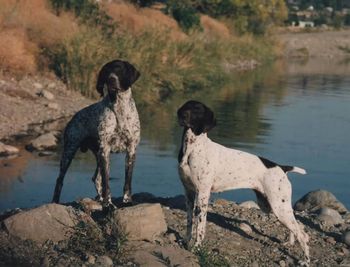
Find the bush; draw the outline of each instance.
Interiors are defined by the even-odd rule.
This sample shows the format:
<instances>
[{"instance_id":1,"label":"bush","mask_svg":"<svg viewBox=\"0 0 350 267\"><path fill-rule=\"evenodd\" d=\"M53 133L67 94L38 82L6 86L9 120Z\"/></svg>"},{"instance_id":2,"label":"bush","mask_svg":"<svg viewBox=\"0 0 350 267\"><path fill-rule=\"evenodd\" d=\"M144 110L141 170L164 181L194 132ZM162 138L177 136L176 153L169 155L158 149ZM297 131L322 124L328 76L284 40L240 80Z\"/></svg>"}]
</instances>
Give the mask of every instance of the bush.
<instances>
[{"instance_id":1,"label":"bush","mask_svg":"<svg viewBox=\"0 0 350 267\"><path fill-rule=\"evenodd\" d=\"M167 13L172 15L174 19L178 22L182 29L186 32L193 28L199 28L200 24L200 19L197 10L193 7L192 7L190 3L186 1L182 1L170 0L167 3L166 9Z\"/></svg>"}]
</instances>

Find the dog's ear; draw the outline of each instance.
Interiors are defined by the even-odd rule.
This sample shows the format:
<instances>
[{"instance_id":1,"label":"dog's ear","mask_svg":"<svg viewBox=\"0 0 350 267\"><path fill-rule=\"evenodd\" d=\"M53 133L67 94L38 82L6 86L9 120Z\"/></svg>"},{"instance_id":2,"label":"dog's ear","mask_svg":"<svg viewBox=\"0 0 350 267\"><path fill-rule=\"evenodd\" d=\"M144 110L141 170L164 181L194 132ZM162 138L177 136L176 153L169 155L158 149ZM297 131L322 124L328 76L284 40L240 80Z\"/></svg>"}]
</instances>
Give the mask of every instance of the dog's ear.
<instances>
[{"instance_id":1,"label":"dog's ear","mask_svg":"<svg viewBox=\"0 0 350 267\"><path fill-rule=\"evenodd\" d=\"M100 95L101 96L105 95L104 94L104 91L103 91L105 83L106 83L108 78L111 71L111 63L113 62L108 62L102 67L98 75L96 87L96 89Z\"/></svg>"},{"instance_id":2,"label":"dog's ear","mask_svg":"<svg viewBox=\"0 0 350 267\"><path fill-rule=\"evenodd\" d=\"M192 121L192 127L191 127L193 131L196 135L200 135L200 134L209 132L212 128L216 126L216 119L215 119L213 111L211 109L207 107L203 104L203 109L196 116Z\"/></svg>"},{"instance_id":3,"label":"dog's ear","mask_svg":"<svg viewBox=\"0 0 350 267\"><path fill-rule=\"evenodd\" d=\"M128 62L124 61L125 67L125 77L124 77L126 89L127 89L133 84L137 81L140 76L140 73L133 65Z\"/></svg>"}]
</instances>

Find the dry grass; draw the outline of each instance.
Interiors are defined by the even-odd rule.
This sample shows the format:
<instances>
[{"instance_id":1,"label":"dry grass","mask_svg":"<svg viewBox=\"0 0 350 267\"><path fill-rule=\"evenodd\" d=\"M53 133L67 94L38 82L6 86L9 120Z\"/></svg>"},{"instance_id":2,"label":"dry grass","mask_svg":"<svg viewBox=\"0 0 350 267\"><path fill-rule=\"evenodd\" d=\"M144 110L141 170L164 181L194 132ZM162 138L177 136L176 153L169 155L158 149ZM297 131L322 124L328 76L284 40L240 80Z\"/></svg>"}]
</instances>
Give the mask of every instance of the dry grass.
<instances>
[{"instance_id":1,"label":"dry grass","mask_svg":"<svg viewBox=\"0 0 350 267\"><path fill-rule=\"evenodd\" d=\"M74 18L68 14L63 14L59 17L53 14L49 8L46 0L8 0L0 2L0 41L1 45L0 50L0 66L4 69L15 73L20 72L25 72L32 73L36 71L36 59L38 58L40 49L52 46L66 39L70 38L77 32L78 28Z\"/></svg>"},{"instance_id":2,"label":"dry grass","mask_svg":"<svg viewBox=\"0 0 350 267\"><path fill-rule=\"evenodd\" d=\"M220 38L227 39L231 36L229 28L223 23L206 15L202 15L200 18L200 22L205 34L210 38Z\"/></svg>"},{"instance_id":3,"label":"dry grass","mask_svg":"<svg viewBox=\"0 0 350 267\"><path fill-rule=\"evenodd\" d=\"M109 16L113 18L122 29L130 31L135 34L139 34L156 28L158 32L159 31L169 32L172 39L178 40L182 40L186 38L186 35L182 32L177 23L174 19L164 14L160 11L155 9L148 8L144 8L140 9L131 4L121 2L115 3L105 3L103 7Z\"/></svg>"},{"instance_id":4,"label":"dry grass","mask_svg":"<svg viewBox=\"0 0 350 267\"><path fill-rule=\"evenodd\" d=\"M0 68L2 71L11 72L19 74L28 73L35 73L36 69L36 57L35 57L37 50L36 45L28 40L28 37L23 29L4 29L6 30L0 28Z\"/></svg>"}]
</instances>

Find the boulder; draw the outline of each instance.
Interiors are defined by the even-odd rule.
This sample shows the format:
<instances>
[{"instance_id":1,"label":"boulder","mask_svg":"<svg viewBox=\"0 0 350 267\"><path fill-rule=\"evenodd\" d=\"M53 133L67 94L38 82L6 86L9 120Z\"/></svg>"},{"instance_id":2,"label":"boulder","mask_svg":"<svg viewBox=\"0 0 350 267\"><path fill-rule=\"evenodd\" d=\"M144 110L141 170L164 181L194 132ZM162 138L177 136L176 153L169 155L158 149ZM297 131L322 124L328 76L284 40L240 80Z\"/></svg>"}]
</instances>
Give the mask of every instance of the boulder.
<instances>
[{"instance_id":1,"label":"boulder","mask_svg":"<svg viewBox=\"0 0 350 267\"><path fill-rule=\"evenodd\" d=\"M333 209L327 208L322 208L317 211L318 215L318 219L322 222L327 226L331 226L341 224L345 223L342 217L339 213L339 212Z\"/></svg>"},{"instance_id":2,"label":"boulder","mask_svg":"<svg viewBox=\"0 0 350 267\"><path fill-rule=\"evenodd\" d=\"M13 146L7 145L1 142L0 143L0 156L6 157L16 155L19 153L19 149Z\"/></svg>"},{"instance_id":3,"label":"boulder","mask_svg":"<svg viewBox=\"0 0 350 267\"><path fill-rule=\"evenodd\" d=\"M308 193L295 203L294 208L297 211L305 211L314 212L319 209L322 208L327 207L335 210L342 214L346 213L347 211L346 207L340 202L339 202L333 194L327 191L323 190L317 190Z\"/></svg>"},{"instance_id":4,"label":"boulder","mask_svg":"<svg viewBox=\"0 0 350 267\"><path fill-rule=\"evenodd\" d=\"M113 213L112 233L117 236L121 233L127 236L127 240L144 240L153 241L159 236L163 234L167 231L167 226L161 205L157 203L158 204L141 204L131 207L119 209Z\"/></svg>"},{"instance_id":5,"label":"boulder","mask_svg":"<svg viewBox=\"0 0 350 267\"><path fill-rule=\"evenodd\" d=\"M18 237L24 240L28 239L39 243L43 243L48 240L51 240L55 242L68 239L71 235L75 226L81 219L81 217L73 208L57 204L47 204L31 210L18 213L8 218L3 221L5 228L10 235Z\"/></svg>"},{"instance_id":6,"label":"boulder","mask_svg":"<svg viewBox=\"0 0 350 267\"><path fill-rule=\"evenodd\" d=\"M31 151L38 150L36 151L51 150L55 148L56 148L58 141L56 135L58 134L55 132L52 132L48 133L41 135L35 139L30 142L26 147L27 150Z\"/></svg>"}]
</instances>

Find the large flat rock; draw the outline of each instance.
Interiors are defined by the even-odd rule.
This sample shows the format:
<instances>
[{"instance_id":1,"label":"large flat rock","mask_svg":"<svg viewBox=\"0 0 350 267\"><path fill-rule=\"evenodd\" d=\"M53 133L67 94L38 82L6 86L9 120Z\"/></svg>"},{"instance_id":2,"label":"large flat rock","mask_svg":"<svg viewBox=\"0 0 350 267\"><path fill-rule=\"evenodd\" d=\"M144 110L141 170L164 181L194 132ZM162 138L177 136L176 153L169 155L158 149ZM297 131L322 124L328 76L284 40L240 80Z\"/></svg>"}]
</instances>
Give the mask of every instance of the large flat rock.
<instances>
[{"instance_id":1,"label":"large flat rock","mask_svg":"<svg viewBox=\"0 0 350 267\"><path fill-rule=\"evenodd\" d=\"M29 239L39 243L43 243L48 240L51 240L55 242L67 239L70 237L73 232L74 228L81 218L80 216L73 208L57 204L47 204L31 210L18 213L4 220L4 225L7 232L11 235L24 239Z\"/></svg>"}]
</instances>

